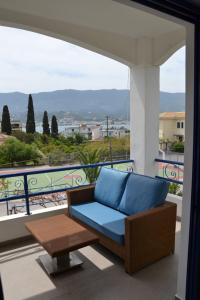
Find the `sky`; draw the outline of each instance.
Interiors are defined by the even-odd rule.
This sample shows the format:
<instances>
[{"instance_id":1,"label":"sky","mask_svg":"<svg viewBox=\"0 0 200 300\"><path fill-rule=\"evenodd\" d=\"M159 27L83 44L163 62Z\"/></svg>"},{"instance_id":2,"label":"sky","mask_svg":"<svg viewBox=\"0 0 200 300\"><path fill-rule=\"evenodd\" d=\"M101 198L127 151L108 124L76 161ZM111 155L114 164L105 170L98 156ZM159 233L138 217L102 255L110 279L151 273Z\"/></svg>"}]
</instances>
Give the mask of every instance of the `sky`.
<instances>
[{"instance_id":1,"label":"sky","mask_svg":"<svg viewBox=\"0 0 200 300\"><path fill-rule=\"evenodd\" d=\"M5 27L0 26L0 92L9 92L18 91L26 93L34 93L44 91L48 91L66 89L77 89L81 90L94 89L125 89L129 88L129 70L127 66L108 58L77 46L51 37L23 30ZM160 90L170 92L185 92L185 47L175 53L165 64L161 66L160 79Z\"/></svg>"}]
</instances>

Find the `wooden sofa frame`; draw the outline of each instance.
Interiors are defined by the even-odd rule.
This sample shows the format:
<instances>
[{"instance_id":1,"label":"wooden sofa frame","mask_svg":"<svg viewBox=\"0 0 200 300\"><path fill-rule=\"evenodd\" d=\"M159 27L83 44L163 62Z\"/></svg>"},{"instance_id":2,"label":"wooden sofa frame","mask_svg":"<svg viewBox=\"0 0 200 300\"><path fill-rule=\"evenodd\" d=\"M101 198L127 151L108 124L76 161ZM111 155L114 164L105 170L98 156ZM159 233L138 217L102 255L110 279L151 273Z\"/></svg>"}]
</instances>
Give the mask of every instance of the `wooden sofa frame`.
<instances>
[{"instance_id":1,"label":"wooden sofa frame","mask_svg":"<svg viewBox=\"0 0 200 300\"><path fill-rule=\"evenodd\" d=\"M124 260L125 264L125 269L129 274L133 273L154 262L164 257L174 253L175 241L176 213L176 204L169 202L165 202L163 205L135 215L127 216L125 220L125 241L124 245L120 245L108 237L87 225L74 217L70 216L69 209L68 212L69 216L96 234L99 238L99 242L104 246ZM82 204L85 202L94 201L94 185L92 186L82 187L67 191L68 206L76 204Z\"/></svg>"}]
</instances>

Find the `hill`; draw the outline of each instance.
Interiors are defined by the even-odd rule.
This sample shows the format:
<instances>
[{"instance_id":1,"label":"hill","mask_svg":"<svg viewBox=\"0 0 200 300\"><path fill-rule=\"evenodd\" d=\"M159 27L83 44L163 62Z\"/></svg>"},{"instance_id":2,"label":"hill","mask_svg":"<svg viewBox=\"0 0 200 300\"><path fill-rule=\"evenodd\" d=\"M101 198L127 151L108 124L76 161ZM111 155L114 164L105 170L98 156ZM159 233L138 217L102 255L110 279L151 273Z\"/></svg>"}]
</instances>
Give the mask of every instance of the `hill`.
<instances>
[{"instance_id":1,"label":"hill","mask_svg":"<svg viewBox=\"0 0 200 300\"><path fill-rule=\"evenodd\" d=\"M99 118L103 118L107 115L118 118L127 119L129 112L129 90L121 90L111 89L109 90L62 90L47 92L36 93L32 94L33 98L36 117L40 116L44 110L48 111L50 115L53 113L67 112L78 117L79 116L86 119L95 117ZM24 119L25 115L26 115L28 95L20 92L15 92L11 93L0 93L0 111L5 104L9 105L10 112L14 117ZM185 93L172 93L160 92L160 112L169 111L185 111Z\"/></svg>"}]
</instances>

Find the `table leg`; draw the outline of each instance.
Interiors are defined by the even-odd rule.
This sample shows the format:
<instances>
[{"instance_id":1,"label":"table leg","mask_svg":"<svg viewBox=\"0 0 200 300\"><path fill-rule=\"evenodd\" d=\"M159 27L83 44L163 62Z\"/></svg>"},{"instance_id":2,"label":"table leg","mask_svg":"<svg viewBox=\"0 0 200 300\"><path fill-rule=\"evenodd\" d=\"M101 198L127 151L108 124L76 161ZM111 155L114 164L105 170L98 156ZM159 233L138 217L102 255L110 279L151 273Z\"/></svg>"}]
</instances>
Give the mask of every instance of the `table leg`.
<instances>
[{"instance_id":1,"label":"table leg","mask_svg":"<svg viewBox=\"0 0 200 300\"><path fill-rule=\"evenodd\" d=\"M48 254L39 256L39 259L42 265L46 271L49 275L54 275L58 273L60 273L75 267L82 265L83 263L78 257L77 255L72 252L71 253L67 253L64 255L58 256L54 258L53 258Z\"/></svg>"}]
</instances>

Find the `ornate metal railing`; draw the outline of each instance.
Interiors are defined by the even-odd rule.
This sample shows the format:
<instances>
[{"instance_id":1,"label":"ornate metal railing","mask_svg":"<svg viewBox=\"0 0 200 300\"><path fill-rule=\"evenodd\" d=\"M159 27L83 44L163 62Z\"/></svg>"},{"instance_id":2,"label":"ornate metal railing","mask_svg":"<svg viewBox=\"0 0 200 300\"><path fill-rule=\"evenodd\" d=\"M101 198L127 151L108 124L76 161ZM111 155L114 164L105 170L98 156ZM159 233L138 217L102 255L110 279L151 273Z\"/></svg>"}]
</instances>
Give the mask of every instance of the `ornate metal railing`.
<instances>
[{"instance_id":1,"label":"ornate metal railing","mask_svg":"<svg viewBox=\"0 0 200 300\"><path fill-rule=\"evenodd\" d=\"M89 169L100 168L103 166L110 166L119 169L128 170L132 170L133 160L118 160L120 161L104 162L95 164L85 165L81 165L66 167L53 168L34 170L23 172L19 172L4 174L0 174L0 202L6 202L7 206L7 213L8 211L8 202L10 201L14 202L17 200L21 200L17 207L25 207L27 215L30 215L31 213L30 209L31 205L40 205L44 207L50 202L57 204L63 201L63 198L59 199L60 198L55 196L66 190L90 184L89 183L84 170ZM45 195L51 195L51 197L46 200Z\"/></svg>"},{"instance_id":2,"label":"ornate metal railing","mask_svg":"<svg viewBox=\"0 0 200 300\"><path fill-rule=\"evenodd\" d=\"M172 183L181 184L181 185L183 184L184 168L184 163L182 162L168 160L160 159L156 158L155 161L156 162L158 163L158 175L155 177L159 178L164 179Z\"/></svg>"}]
</instances>

